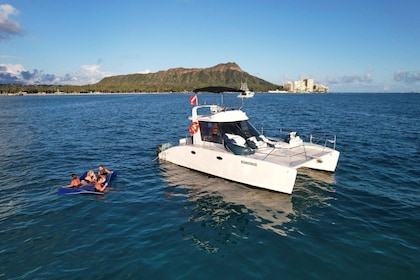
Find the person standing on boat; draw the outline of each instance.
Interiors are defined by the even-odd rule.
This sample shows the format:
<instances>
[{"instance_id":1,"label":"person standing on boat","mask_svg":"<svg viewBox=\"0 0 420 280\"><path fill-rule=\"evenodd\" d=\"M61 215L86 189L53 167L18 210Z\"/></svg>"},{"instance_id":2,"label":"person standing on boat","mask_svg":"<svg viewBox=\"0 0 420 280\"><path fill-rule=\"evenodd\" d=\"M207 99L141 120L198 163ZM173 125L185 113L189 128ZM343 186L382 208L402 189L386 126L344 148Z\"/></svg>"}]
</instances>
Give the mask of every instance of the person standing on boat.
<instances>
[{"instance_id":1,"label":"person standing on boat","mask_svg":"<svg viewBox=\"0 0 420 280\"><path fill-rule=\"evenodd\" d=\"M104 176L99 176L97 181L96 182L94 188L95 186L95 191L103 192L107 186L108 184L108 183L104 181L106 181L106 177Z\"/></svg>"},{"instance_id":2,"label":"person standing on boat","mask_svg":"<svg viewBox=\"0 0 420 280\"><path fill-rule=\"evenodd\" d=\"M98 177L101 176L107 176L109 174L113 172L109 170L102 165L99 165L98 170Z\"/></svg>"}]
</instances>

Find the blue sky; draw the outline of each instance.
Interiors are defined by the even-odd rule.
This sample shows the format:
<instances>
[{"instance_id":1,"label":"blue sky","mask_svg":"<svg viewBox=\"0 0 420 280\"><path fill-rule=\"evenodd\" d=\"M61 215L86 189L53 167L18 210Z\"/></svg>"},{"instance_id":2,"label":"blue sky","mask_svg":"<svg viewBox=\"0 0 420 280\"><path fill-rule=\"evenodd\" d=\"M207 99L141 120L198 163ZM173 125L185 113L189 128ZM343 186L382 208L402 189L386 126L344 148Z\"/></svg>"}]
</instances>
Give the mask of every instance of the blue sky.
<instances>
[{"instance_id":1,"label":"blue sky","mask_svg":"<svg viewBox=\"0 0 420 280\"><path fill-rule=\"evenodd\" d=\"M240 0L236 1L216 0L106 1L94 0L77 1L71 0L17 0L0 2L0 83L13 82L52 84L85 84L94 83L106 76L125 74L155 72L177 67L192 68L204 68L227 62L236 62L244 71L270 82L277 84L312 76L316 82L328 86L331 92L401 92L420 91L420 0L391 1L387 0Z\"/></svg>"}]
</instances>

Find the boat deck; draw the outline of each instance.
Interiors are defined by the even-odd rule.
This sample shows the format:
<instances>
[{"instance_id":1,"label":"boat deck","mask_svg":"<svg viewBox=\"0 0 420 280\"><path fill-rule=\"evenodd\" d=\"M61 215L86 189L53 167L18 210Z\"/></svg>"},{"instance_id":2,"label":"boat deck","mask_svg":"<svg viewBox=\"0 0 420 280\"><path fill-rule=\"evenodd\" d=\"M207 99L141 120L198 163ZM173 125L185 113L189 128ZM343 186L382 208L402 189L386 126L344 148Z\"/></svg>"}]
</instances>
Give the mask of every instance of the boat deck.
<instances>
[{"instance_id":1,"label":"boat deck","mask_svg":"<svg viewBox=\"0 0 420 280\"><path fill-rule=\"evenodd\" d=\"M286 148L275 148L269 147L259 148L254 155L251 155L250 157L272 162L278 164L280 164L294 168L298 168L304 165L305 163L314 159L318 159L330 153L329 149L324 149L322 150L316 147L312 147L308 144L304 144L296 147Z\"/></svg>"},{"instance_id":2,"label":"boat deck","mask_svg":"<svg viewBox=\"0 0 420 280\"><path fill-rule=\"evenodd\" d=\"M303 143L305 144L293 147L284 147L279 148L269 147L261 147L255 150L255 154L244 156L244 157L266 161L297 169L306 165L304 164L315 159L316 160L330 153L333 149L312 144L308 143ZM204 142L203 147L224 153L231 153L230 151L226 150L222 144L218 144L214 143Z\"/></svg>"}]
</instances>

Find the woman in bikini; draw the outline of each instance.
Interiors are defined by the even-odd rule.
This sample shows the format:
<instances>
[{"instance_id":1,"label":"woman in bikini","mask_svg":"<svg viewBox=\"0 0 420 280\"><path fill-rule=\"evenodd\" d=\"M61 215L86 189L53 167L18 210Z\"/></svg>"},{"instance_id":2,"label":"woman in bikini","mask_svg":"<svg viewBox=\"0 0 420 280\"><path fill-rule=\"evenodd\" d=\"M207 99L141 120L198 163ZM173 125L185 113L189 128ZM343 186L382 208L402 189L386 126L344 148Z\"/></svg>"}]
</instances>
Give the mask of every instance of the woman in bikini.
<instances>
[{"instance_id":1,"label":"woman in bikini","mask_svg":"<svg viewBox=\"0 0 420 280\"><path fill-rule=\"evenodd\" d=\"M96 182L97 179L95 174L93 170L89 170L86 176L82 181L82 184L90 184Z\"/></svg>"},{"instance_id":2,"label":"woman in bikini","mask_svg":"<svg viewBox=\"0 0 420 280\"><path fill-rule=\"evenodd\" d=\"M99 176L97 182L95 184L95 191L103 192L107 186L108 184L108 183L104 181L106 181L106 177L102 176Z\"/></svg>"},{"instance_id":3,"label":"woman in bikini","mask_svg":"<svg viewBox=\"0 0 420 280\"><path fill-rule=\"evenodd\" d=\"M99 165L98 170L98 177L101 176L107 176L109 174L113 172L109 170L102 165Z\"/></svg>"}]
</instances>

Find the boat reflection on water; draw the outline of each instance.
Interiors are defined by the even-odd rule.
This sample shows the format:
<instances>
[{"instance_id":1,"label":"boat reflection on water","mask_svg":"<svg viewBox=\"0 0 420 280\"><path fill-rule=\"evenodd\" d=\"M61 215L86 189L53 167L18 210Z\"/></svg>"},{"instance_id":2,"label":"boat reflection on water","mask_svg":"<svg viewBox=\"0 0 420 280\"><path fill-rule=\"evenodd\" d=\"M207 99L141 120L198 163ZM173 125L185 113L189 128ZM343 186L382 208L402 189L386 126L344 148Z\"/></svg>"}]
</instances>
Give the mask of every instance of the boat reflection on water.
<instances>
[{"instance_id":1,"label":"boat reflection on water","mask_svg":"<svg viewBox=\"0 0 420 280\"><path fill-rule=\"evenodd\" d=\"M308 168L302 168L298 169L298 175L305 176L324 183L330 185L334 184L336 183L335 178L335 173L321 171ZM332 190L331 188L330 191Z\"/></svg>"},{"instance_id":2,"label":"boat reflection on water","mask_svg":"<svg viewBox=\"0 0 420 280\"><path fill-rule=\"evenodd\" d=\"M334 191L329 184L335 183L333 175L326 173L313 172L314 174L319 173L317 178L308 170L302 170L297 179L295 193L289 195L251 187L184 168L171 163L162 163L160 166L163 178L168 184L165 190L165 195L172 200L181 197L186 197L190 203L183 203L183 209L188 217L188 222L182 226L181 230L187 239L191 239L198 245L211 252L217 251L219 247L216 243L230 243L237 239L247 239L256 226L263 229L271 231L282 236L287 236L291 231L295 231L294 222L300 216L310 218L304 211L309 207L323 205L328 205L327 201L331 198L328 194Z\"/></svg>"},{"instance_id":3,"label":"boat reflection on water","mask_svg":"<svg viewBox=\"0 0 420 280\"><path fill-rule=\"evenodd\" d=\"M311 207L322 208L329 207L329 201L335 198L332 196L335 192L335 186L336 182L334 173L318 171L307 168L299 168L296 180L296 187L293 195L293 207L296 217L314 219L314 211L310 210ZM321 215L323 214L318 211L315 211Z\"/></svg>"}]
</instances>

